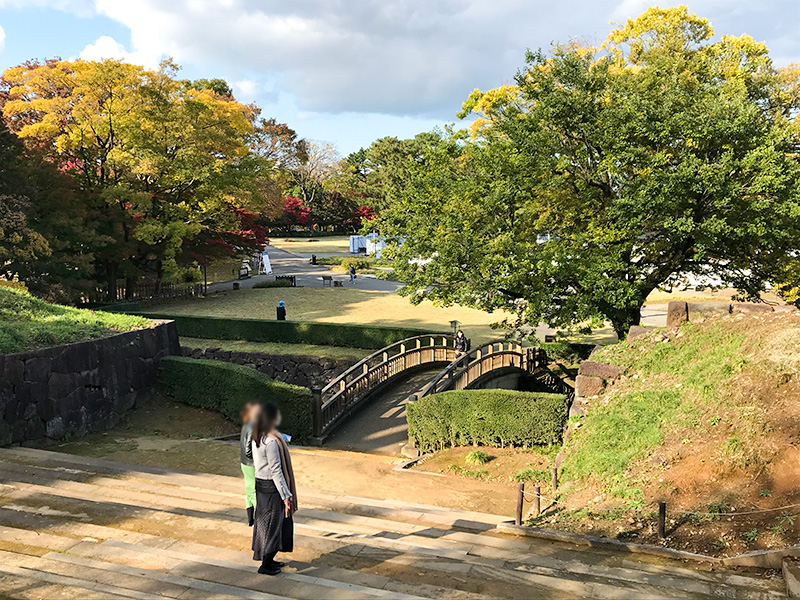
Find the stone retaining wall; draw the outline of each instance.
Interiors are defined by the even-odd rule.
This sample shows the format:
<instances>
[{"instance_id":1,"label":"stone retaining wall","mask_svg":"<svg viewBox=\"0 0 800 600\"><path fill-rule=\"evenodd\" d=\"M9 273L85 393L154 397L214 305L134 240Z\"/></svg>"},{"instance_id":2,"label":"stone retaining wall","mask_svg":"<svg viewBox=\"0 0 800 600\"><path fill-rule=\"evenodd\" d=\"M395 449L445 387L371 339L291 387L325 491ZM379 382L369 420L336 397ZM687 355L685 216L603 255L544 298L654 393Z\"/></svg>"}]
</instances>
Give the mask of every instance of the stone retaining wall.
<instances>
[{"instance_id":1,"label":"stone retaining wall","mask_svg":"<svg viewBox=\"0 0 800 600\"><path fill-rule=\"evenodd\" d=\"M183 356L205 359L219 360L252 367L278 381L310 388L323 387L342 372L354 365L358 361L305 356L232 351L215 348L202 349L183 347L181 349Z\"/></svg>"},{"instance_id":2,"label":"stone retaining wall","mask_svg":"<svg viewBox=\"0 0 800 600\"><path fill-rule=\"evenodd\" d=\"M797 307L790 305L772 305L761 303L702 302L686 302L674 301L668 303L667 314L667 328L672 329L690 321L698 321L714 315L725 315L734 313L753 314L777 312L789 312L798 311Z\"/></svg>"},{"instance_id":3,"label":"stone retaining wall","mask_svg":"<svg viewBox=\"0 0 800 600\"><path fill-rule=\"evenodd\" d=\"M12 444L42 441L46 438L60 440L110 428L117 424L121 415L134 406L138 398L148 393L156 378L158 361L161 357L181 352L174 322L161 322L153 328L132 331L94 340L40 349L24 353L0 355L0 446Z\"/></svg>"}]
</instances>

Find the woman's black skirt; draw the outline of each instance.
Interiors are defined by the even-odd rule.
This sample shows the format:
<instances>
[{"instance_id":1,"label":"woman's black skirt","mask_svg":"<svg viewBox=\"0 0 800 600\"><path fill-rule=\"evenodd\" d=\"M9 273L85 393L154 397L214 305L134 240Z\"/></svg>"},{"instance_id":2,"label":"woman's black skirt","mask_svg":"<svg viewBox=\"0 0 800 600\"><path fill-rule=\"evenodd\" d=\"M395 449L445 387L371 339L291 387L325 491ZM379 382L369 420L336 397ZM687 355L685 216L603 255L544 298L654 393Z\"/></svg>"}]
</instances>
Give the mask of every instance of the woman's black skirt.
<instances>
[{"instance_id":1,"label":"woman's black skirt","mask_svg":"<svg viewBox=\"0 0 800 600\"><path fill-rule=\"evenodd\" d=\"M256 504L254 520L252 546L254 560L262 560L265 556L279 552L291 552L293 548L293 523L291 515L286 519L284 504L273 481L256 478Z\"/></svg>"}]
</instances>

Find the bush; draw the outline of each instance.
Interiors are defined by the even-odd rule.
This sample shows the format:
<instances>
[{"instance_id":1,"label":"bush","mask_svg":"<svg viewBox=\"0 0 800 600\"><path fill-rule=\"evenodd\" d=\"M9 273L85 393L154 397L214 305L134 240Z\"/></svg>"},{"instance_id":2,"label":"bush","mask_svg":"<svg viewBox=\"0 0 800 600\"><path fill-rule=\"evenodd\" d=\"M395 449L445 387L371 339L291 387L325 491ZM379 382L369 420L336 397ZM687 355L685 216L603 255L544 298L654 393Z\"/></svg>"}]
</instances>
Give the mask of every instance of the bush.
<instances>
[{"instance_id":1,"label":"bush","mask_svg":"<svg viewBox=\"0 0 800 600\"><path fill-rule=\"evenodd\" d=\"M357 270L364 270L369 269L373 266L375 262L375 258L363 257L346 257L341 259L339 264L346 270L349 269L350 264L354 265Z\"/></svg>"},{"instance_id":2,"label":"bush","mask_svg":"<svg viewBox=\"0 0 800 600\"><path fill-rule=\"evenodd\" d=\"M452 446L479 444L492 447L519 446L527 447L555 443L560 443L567 416L566 396L558 394L532 393L507 390L493 389L489 390L468 390L450 391L426 397L407 405L407 417L410 437L422 451L426 452Z\"/></svg>"},{"instance_id":3,"label":"bush","mask_svg":"<svg viewBox=\"0 0 800 600\"><path fill-rule=\"evenodd\" d=\"M282 321L160 314L146 313L149 318L171 319L176 322L179 335L189 337L258 342L272 342L337 346L372 349L379 349L407 338L431 333L427 331L406 328L340 324L317 322Z\"/></svg>"},{"instance_id":4,"label":"bush","mask_svg":"<svg viewBox=\"0 0 800 600\"><path fill-rule=\"evenodd\" d=\"M291 287L291 281L287 279L276 279L276 280L260 282L253 285L253 289L279 288Z\"/></svg>"},{"instance_id":5,"label":"bush","mask_svg":"<svg viewBox=\"0 0 800 600\"><path fill-rule=\"evenodd\" d=\"M465 461L467 464L480 465L485 464L490 461L490 456L485 452L481 450L471 450L465 457Z\"/></svg>"},{"instance_id":6,"label":"bush","mask_svg":"<svg viewBox=\"0 0 800 600\"><path fill-rule=\"evenodd\" d=\"M591 344L574 343L563 341L541 343L540 346L546 353L549 359L562 362L571 365L576 364L588 358L595 346Z\"/></svg>"},{"instance_id":7,"label":"bush","mask_svg":"<svg viewBox=\"0 0 800 600\"><path fill-rule=\"evenodd\" d=\"M295 442L304 442L312 434L311 392L306 388L275 381L254 369L240 365L219 361L181 357L165 357L160 362L159 381L168 393L178 401L188 405L217 411L231 421L238 422L241 409L247 401L272 401L278 405L282 414L281 430L293 436Z\"/></svg>"}]
</instances>

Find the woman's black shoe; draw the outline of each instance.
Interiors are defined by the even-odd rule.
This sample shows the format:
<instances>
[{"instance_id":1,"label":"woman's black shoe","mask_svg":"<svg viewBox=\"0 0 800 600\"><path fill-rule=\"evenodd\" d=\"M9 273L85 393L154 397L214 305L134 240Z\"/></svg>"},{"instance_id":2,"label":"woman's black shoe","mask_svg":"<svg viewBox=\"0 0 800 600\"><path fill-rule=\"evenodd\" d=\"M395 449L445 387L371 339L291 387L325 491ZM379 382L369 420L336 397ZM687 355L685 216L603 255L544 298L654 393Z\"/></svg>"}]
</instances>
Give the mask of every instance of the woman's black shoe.
<instances>
[{"instance_id":1,"label":"woman's black shoe","mask_svg":"<svg viewBox=\"0 0 800 600\"><path fill-rule=\"evenodd\" d=\"M286 565L285 564L284 562L277 561L273 561L270 565L270 567L282 568Z\"/></svg>"},{"instance_id":2,"label":"woman's black shoe","mask_svg":"<svg viewBox=\"0 0 800 600\"><path fill-rule=\"evenodd\" d=\"M252 527L254 524L254 507L247 507L246 511L247 511L248 524Z\"/></svg>"},{"instance_id":3,"label":"woman's black shoe","mask_svg":"<svg viewBox=\"0 0 800 600\"><path fill-rule=\"evenodd\" d=\"M277 575L281 573L280 567L273 565L267 566L263 565L258 568L258 573L273 576Z\"/></svg>"}]
</instances>

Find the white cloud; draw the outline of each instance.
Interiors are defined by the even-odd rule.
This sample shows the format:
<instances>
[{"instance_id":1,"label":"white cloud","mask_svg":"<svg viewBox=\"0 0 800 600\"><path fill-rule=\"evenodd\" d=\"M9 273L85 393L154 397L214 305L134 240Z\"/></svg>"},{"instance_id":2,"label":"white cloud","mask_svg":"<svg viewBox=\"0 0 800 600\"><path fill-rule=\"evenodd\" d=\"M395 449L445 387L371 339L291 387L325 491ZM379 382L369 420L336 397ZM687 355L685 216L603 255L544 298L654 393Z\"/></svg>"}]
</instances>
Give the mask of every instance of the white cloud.
<instances>
[{"instance_id":1,"label":"white cloud","mask_svg":"<svg viewBox=\"0 0 800 600\"><path fill-rule=\"evenodd\" d=\"M5 42L5 37L6 37L4 29L0 25L0 52L2 52L4 48Z\"/></svg>"},{"instance_id":2,"label":"white cloud","mask_svg":"<svg viewBox=\"0 0 800 600\"><path fill-rule=\"evenodd\" d=\"M649 0L563 0L559 3L525 0L296 0L289 2L257 0L171 0L96 0L98 11L130 28L134 51L144 61L154 62L166 54L183 63L206 68L210 76L217 73L249 81L280 77L283 89L295 94L300 110L327 112L373 112L451 117L473 87L487 88L512 80L527 48L548 47L552 41L578 39L600 43L610 29L608 22L633 17L647 7ZM690 9L725 25L716 29L737 34L746 29L758 38L787 36L800 18L800 5L794 0L694 0ZM800 41L792 49L800 55Z\"/></svg>"},{"instance_id":3,"label":"white cloud","mask_svg":"<svg viewBox=\"0 0 800 600\"><path fill-rule=\"evenodd\" d=\"M487 88L509 82L523 63L525 49L548 48L553 41L577 40L599 44L610 30L609 21L623 22L639 13L656 0L439 0L169 0L0 0L0 7L46 6L79 14L89 11L112 19L131 29L130 52L112 38L103 37L85 48L82 56L115 55L152 68L167 55L204 77L226 77L243 100L270 93L291 96L300 113L375 113L451 119L463 100L474 87ZM748 33L772 46L774 60L781 65L800 58L800 38L797 34L800 6L797 0L692 0L690 10L711 20L718 33Z\"/></svg>"},{"instance_id":4,"label":"white cloud","mask_svg":"<svg viewBox=\"0 0 800 600\"><path fill-rule=\"evenodd\" d=\"M101 36L92 44L88 44L80 53L79 58L90 61L98 61L106 59L121 59L126 57L127 53L123 45L118 42L111 37L107 36Z\"/></svg>"},{"instance_id":5,"label":"white cloud","mask_svg":"<svg viewBox=\"0 0 800 600\"><path fill-rule=\"evenodd\" d=\"M235 81L231 83L235 95L238 100L245 102L251 102L255 100L260 87L257 81L250 79L245 79L243 80Z\"/></svg>"}]
</instances>

